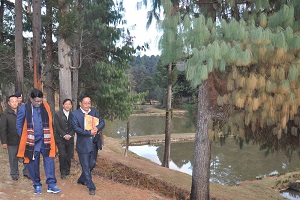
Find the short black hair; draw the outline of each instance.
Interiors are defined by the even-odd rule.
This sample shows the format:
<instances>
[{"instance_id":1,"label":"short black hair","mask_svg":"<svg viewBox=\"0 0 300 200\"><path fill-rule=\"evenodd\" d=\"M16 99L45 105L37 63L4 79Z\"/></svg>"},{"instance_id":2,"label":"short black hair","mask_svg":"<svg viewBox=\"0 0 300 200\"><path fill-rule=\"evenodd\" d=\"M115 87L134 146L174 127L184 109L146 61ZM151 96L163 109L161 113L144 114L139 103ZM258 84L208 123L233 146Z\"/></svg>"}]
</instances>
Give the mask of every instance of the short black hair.
<instances>
[{"instance_id":1,"label":"short black hair","mask_svg":"<svg viewBox=\"0 0 300 200\"><path fill-rule=\"evenodd\" d=\"M83 99L87 97L91 99L91 97L87 94L81 94L80 96L79 94L78 101L81 102L82 102Z\"/></svg>"},{"instance_id":2,"label":"short black hair","mask_svg":"<svg viewBox=\"0 0 300 200\"><path fill-rule=\"evenodd\" d=\"M64 106L65 102L70 101L72 105L72 100L68 98L64 99L62 103Z\"/></svg>"},{"instance_id":3,"label":"short black hair","mask_svg":"<svg viewBox=\"0 0 300 200\"><path fill-rule=\"evenodd\" d=\"M14 97L18 98L15 94L14 95L10 95L7 100L8 103L10 99L10 98Z\"/></svg>"},{"instance_id":4,"label":"short black hair","mask_svg":"<svg viewBox=\"0 0 300 200\"><path fill-rule=\"evenodd\" d=\"M22 97L22 92L17 91L14 95L17 97Z\"/></svg>"},{"instance_id":5,"label":"short black hair","mask_svg":"<svg viewBox=\"0 0 300 200\"><path fill-rule=\"evenodd\" d=\"M43 92L36 88L32 88L34 89L31 91L30 97L34 99L34 98L38 97L39 98L43 98Z\"/></svg>"}]
</instances>

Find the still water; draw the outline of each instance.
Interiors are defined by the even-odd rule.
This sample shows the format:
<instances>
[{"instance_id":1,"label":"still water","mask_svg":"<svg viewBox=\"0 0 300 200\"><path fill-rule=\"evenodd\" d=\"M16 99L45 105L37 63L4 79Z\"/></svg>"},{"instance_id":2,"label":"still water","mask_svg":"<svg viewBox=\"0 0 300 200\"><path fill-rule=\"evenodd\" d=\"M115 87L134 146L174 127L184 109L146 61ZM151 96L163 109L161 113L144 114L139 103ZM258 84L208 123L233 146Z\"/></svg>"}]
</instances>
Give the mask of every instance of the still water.
<instances>
[{"instance_id":1,"label":"still water","mask_svg":"<svg viewBox=\"0 0 300 200\"><path fill-rule=\"evenodd\" d=\"M131 136L141 136L145 135L164 134L165 121L165 117L163 116L132 116L129 118L130 124L130 131L129 131ZM105 135L115 138L124 138L126 135L126 122L118 120L116 120L112 122L107 122L105 128ZM195 127L193 126L187 127L186 124L186 120L182 117L173 117L172 120L172 133L191 133L195 132Z\"/></svg>"},{"instance_id":2,"label":"still water","mask_svg":"<svg viewBox=\"0 0 300 200\"><path fill-rule=\"evenodd\" d=\"M300 164L300 160L297 154L295 153L289 158L282 152L277 152L266 156L264 151L260 150L259 146L251 144L244 144L242 150L233 138L227 138L225 144L221 146L219 143L213 142L210 167L211 175L210 181L228 185L235 185L242 181L254 179L270 175L274 175L285 172L299 170ZM192 175L193 161L193 142L186 142L184 143L175 143L171 144L171 157L170 168ZM156 163L161 164L163 159L164 145L145 145L143 146L130 146L129 150Z\"/></svg>"}]
</instances>

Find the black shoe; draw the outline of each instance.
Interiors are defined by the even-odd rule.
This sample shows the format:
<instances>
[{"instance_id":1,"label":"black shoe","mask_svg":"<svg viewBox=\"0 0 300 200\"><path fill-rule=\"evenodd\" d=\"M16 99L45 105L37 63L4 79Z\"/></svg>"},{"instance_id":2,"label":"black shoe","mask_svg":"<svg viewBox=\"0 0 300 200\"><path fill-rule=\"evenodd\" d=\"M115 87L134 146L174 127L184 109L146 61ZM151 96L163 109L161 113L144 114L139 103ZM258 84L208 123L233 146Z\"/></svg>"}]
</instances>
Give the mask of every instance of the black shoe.
<instances>
[{"instance_id":1,"label":"black shoe","mask_svg":"<svg viewBox=\"0 0 300 200\"><path fill-rule=\"evenodd\" d=\"M95 189L89 189L89 195L95 195Z\"/></svg>"},{"instance_id":2,"label":"black shoe","mask_svg":"<svg viewBox=\"0 0 300 200\"><path fill-rule=\"evenodd\" d=\"M66 175L61 175L61 179L66 179Z\"/></svg>"},{"instance_id":3,"label":"black shoe","mask_svg":"<svg viewBox=\"0 0 300 200\"><path fill-rule=\"evenodd\" d=\"M29 175L25 175L27 174L23 175L25 178L30 179Z\"/></svg>"},{"instance_id":4,"label":"black shoe","mask_svg":"<svg viewBox=\"0 0 300 200\"><path fill-rule=\"evenodd\" d=\"M85 185L85 183L81 181L80 182L78 179L77 184Z\"/></svg>"},{"instance_id":5,"label":"black shoe","mask_svg":"<svg viewBox=\"0 0 300 200\"><path fill-rule=\"evenodd\" d=\"M18 177L12 177L12 179L16 181L17 179L18 181Z\"/></svg>"}]
</instances>

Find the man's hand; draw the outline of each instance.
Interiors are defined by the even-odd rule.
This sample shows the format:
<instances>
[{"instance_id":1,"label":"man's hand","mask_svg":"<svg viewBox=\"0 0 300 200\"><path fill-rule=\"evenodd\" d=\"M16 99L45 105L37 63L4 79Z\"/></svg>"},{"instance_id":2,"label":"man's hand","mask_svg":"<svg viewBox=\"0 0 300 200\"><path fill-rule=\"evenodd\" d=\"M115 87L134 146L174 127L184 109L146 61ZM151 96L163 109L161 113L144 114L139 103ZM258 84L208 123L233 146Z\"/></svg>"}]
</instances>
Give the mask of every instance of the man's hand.
<instances>
[{"instance_id":1,"label":"man's hand","mask_svg":"<svg viewBox=\"0 0 300 200\"><path fill-rule=\"evenodd\" d=\"M2 148L5 149L7 149L7 144L2 144Z\"/></svg>"},{"instance_id":2,"label":"man's hand","mask_svg":"<svg viewBox=\"0 0 300 200\"><path fill-rule=\"evenodd\" d=\"M70 140L71 136L68 134L67 134L63 137L65 138L63 139Z\"/></svg>"},{"instance_id":3,"label":"man's hand","mask_svg":"<svg viewBox=\"0 0 300 200\"><path fill-rule=\"evenodd\" d=\"M97 134L98 130L97 127L94 127L91 131L91 135L93 136Z\"/></svg>"}]
</instances>

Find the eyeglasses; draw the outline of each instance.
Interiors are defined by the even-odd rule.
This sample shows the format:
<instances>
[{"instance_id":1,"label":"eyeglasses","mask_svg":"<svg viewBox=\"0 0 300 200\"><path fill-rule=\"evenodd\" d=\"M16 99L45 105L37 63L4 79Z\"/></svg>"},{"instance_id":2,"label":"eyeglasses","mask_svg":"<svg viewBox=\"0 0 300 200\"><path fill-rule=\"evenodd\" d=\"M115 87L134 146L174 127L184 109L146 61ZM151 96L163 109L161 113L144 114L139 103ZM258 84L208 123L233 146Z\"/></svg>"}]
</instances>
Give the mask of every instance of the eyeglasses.
<instances>
[{"instance_id":1,"label":"eyeglasses","mask_svg":"<svg viewBox=\"0 0 300 200\"><path fill-rule=\"evenodd\" d=\"M43 99L39 100L32 99L34 103L42 103Z\"/></svg>"}]
</instances>

